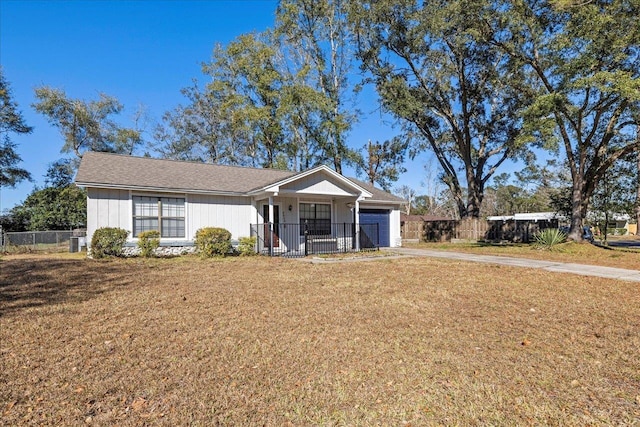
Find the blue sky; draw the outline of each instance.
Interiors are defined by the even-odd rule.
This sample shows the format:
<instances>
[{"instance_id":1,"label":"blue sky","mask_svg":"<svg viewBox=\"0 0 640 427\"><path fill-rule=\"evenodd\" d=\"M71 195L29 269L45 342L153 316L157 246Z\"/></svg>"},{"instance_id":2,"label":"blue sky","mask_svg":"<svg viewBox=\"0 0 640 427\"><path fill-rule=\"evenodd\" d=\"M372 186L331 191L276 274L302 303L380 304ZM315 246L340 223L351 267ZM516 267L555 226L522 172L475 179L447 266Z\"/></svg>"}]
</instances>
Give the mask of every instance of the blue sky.
<instances>
[{"instance_id":1,"label":"blue sky","mask_svg":"<svg viewBox=\"0 0 640 427\"><path fill-rule=\"evenodd\" d=\"M132 126L131 120L139 105L144 105L151 120L159 122L163 113L184 102L180 89L190 85L193 78L202 79L201 63L209 60L215 44L225 44L244 33L264 30L273 25L277 1L268 0L252 1L79 1L0 0L0 61L17 103L27 123L35 128L33 134L22 136L11 135L23 160L22 167L31 172L35 182L25 182L13 189L2 188L0 196L0 210L8 209L24 200L37 184L43 186L43 176L49 164L63 156L59 151L64 142L59 132L30 107L34 100L34 88L43 85L64 89L68 96L87 100L96 99L101 92L114 96L126 107L119 120L124 126ZM393 136L395 132L375 111L375 102L367 96L360 107L366 114L348 137L351 147L362 147L368 139L382 141ZM408 172L403 174L397 185L409 185L420 193L428 154L424 154L407 164ZM346 170L347 174L355 176L355 171Z\"/></svg>"}]
</instances>

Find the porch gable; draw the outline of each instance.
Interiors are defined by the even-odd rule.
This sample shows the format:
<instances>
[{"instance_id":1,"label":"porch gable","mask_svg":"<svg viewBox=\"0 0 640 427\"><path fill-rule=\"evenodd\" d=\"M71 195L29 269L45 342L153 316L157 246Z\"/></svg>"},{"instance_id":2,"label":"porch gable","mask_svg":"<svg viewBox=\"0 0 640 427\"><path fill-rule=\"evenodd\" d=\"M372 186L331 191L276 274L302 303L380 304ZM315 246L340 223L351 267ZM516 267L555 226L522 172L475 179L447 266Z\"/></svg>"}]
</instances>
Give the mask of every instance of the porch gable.
<instances>
[{"instance_id":1,"label":"porch gable","mask_svg":"<svg viewBox=\"0 0 640 427\"><path fill-rule=\"evenodd\" d=\"M302 172L293 176L267 186L257 191L251 193L255 194L264 193L276 195L282 193L286 193L290 195L298 194L308 196L346 197L363 199L373 197L370 192L348 179L332 170L326 166L323 165L307 171Z\"/></svg>"},{"instance_id":2,"label":"porch gable","mask_svg":"<svg viewBox=\"0 0 640 427\"><path fill-rule=\"evenodd\" d=\"M339 197L356 197L360 193L356 193L353 188L349 188L345 185L336 182L324 174L317 173L292 182L280 187L280 193L293 193L303 195L313 195Z\"/></svg>"}]
</instances>

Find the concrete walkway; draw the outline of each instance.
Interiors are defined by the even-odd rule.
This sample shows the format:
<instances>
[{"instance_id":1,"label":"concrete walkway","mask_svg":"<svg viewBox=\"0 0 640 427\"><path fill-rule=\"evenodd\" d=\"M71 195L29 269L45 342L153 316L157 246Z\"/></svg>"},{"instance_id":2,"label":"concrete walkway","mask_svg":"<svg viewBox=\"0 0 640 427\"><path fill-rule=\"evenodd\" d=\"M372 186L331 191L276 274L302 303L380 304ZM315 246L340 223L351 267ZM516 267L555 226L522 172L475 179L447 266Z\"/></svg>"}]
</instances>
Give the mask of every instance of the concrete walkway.
<instances>
[{"instance_id":1,"label":"concrete walkway","mask_svg":"<svg viewBox=\"0 0 640 427\"><path fill-rule=\"evenodd\" d=\"M568 273L588 276L592 276L629 281L640 282L640 271L635 270L568 263L520 258L454 252L406 248L392 248L393 252L401 255L418 257L419 256L449 259L471 262L477 262L538 269L554 272Z\"/></svg>"}]
</instances>

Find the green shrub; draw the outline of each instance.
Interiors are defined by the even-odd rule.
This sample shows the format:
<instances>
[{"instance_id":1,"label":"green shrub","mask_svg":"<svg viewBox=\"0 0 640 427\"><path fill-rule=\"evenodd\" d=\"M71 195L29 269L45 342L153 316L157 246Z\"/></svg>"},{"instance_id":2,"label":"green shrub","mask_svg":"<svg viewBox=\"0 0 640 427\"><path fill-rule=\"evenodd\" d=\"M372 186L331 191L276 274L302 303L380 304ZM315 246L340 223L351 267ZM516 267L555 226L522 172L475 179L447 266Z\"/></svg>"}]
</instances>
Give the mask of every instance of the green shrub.
<instances>
[{"instance_id":1,"label":"green shrub","mask_svg":"<svg viewBox=\"0 0 640 427\"><path fill-rule=\"evenodd\" d=\"M628 231L624 228L608 228L607 231L607 235L611 235L615 236L620 235L625 235L627 232Z\"/></svg>"},{"instance_id":2,"label":"green shrub","mask_svg":"<svg viewBox=\"0 0 640 427\"><path fill-rule=\"evenodd\" d=\"M231 238L231 233L227 230L223 228L211 227L205 227L196 231L195 240L195 244L198 251L201 255L205 257L224 256L232 251Z\"/></svg>"},{"instance_id":3,"label":"green shrub","mask_svg":"<svg viewBox=\"0 0 640 427\"><path fill-rule=\"evenodd\" d=\"M159 247L160 241L160 235L159 231L155 230L152 230L139 233L137 246L141 249L141 255L146 258L154 256L155 250Z\"/></svg>"},{"instance_id":4,"label":"green shrub","mask_svg":"<svg viewBox=\"0 0 640 427\"><path fill-rule=\"evenodd\" d=\"M257 239L254 235L253 237L241 237L239 240L239 244L237 249L239 254L242 256L251 256L256 254L256 247Z\"/></svg>"},{"instance_id":5,"label":"green shrub","mask_svg":"<svg viewBox=\"0 0 640 427\"><path fill-rule=\"evenodd\" d=\"M542 230L534 234L535 241L535 245L539 248L547 250L551 250L557 245L566 241L567 235L558 229L552 228L548 229Z\"/></svg>"},{"instance_id":6,"label":"green shrub","mask_svg":"<svg viewBox=\"0 0 640 427\"><path fill-rule=\"evenodd\" d=\"M105 227L95 230L91 242L91 256L94 258L102 258L112 256L122 256L123 246L125 243L129 232L120 228Z\"/></svg>"}]
</instances>

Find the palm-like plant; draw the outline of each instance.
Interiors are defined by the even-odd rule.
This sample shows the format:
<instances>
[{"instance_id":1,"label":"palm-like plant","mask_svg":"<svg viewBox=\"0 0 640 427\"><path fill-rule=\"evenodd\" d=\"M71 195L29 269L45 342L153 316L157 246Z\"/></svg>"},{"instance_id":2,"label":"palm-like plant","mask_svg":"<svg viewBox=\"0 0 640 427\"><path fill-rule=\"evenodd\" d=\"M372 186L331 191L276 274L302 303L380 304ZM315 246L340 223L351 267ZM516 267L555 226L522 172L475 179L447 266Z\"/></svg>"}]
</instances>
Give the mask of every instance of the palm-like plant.
<instances>
[{"instance_id":1,"label":"palm-like plant","mask_svg":"<svg viewBox=\"0 0 640 427\"><path fill-rule=\"evenodd\" d=\"M548 250L552 250L557 245L566 241L567 235L559 229L553 228L542 230L534 234L535 246L541 249Z\"/></svg>"}]
</instances>

